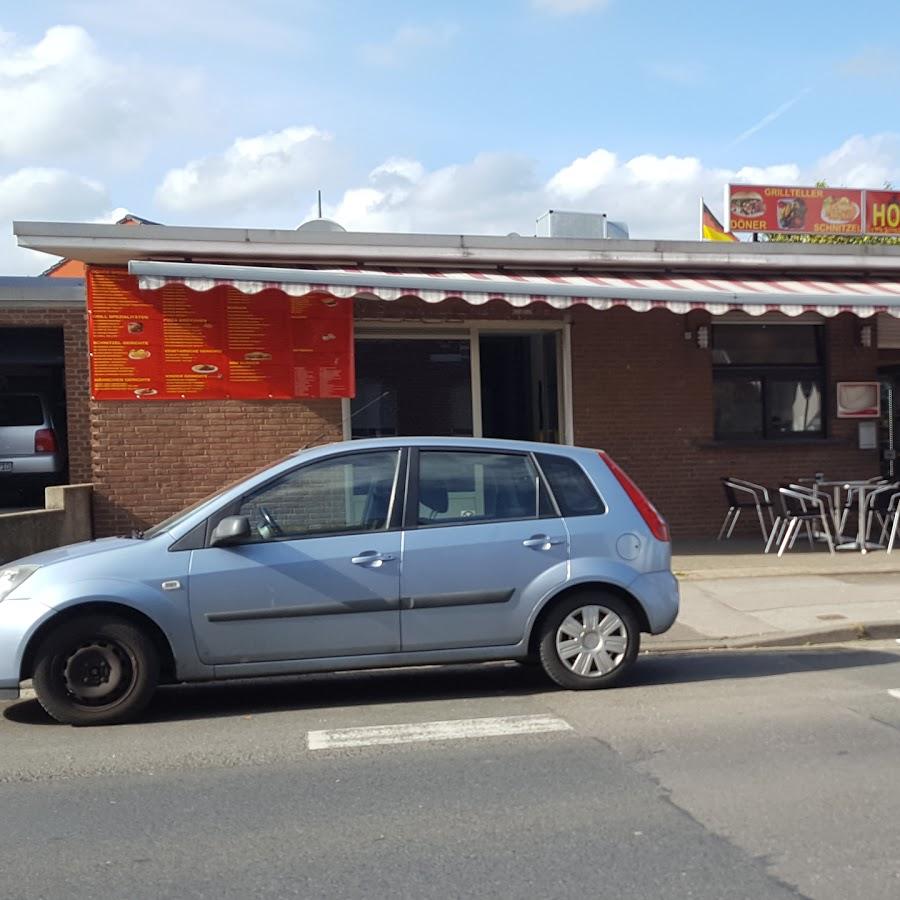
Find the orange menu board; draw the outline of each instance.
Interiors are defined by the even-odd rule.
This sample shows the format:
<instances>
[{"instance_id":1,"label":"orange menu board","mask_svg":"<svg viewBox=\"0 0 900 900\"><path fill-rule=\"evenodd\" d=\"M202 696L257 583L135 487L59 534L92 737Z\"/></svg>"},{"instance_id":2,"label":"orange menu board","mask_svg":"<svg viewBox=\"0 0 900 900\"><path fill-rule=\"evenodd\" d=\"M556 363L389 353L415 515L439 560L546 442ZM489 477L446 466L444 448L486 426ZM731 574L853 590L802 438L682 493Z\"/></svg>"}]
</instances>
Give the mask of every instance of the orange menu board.
<instances>
[{"instance_id":1,"label":"orange menu board","mask_svg":"<svg viewBox=\"0 0 900 900\"><path fill-rule=\"evenodd\" d=\"M91 394L94 399L169 400L176 399L274 399L351 397L355 394L352 301L318 293L294 299L275 289L247 295L228 285L197 293L180 284L169 284L157 290L140 291L136 279L121 270L91 267L88 272L88 304L91 369Z\"/></svg>"}]
</instances>

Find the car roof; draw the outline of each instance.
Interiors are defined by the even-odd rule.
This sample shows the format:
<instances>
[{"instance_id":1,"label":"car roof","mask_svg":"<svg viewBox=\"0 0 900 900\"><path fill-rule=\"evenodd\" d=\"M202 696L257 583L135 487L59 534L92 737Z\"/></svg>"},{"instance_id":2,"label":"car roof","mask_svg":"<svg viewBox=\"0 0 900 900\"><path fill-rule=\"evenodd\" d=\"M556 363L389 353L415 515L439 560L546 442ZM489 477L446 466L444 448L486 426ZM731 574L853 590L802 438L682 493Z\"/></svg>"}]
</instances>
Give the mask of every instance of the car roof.
<instances>
[{"instance_id":1,"label":"car roof","mask_svg":"<svg viewBox=\"0 0 900 900\"><path fill-rule=\"evenodd\" d=\"M444 448L450 449L501 450L516 452L562 452L566 453L582 451L586 448L544 442L486 438L434 436L411 436L409 437L391 437L360 439L322 444L298 449L294 455L307 454L314 450L317 456L324 452L330 453L353 450L381 449L395 447Z\"/></svg>"}]
</instances>

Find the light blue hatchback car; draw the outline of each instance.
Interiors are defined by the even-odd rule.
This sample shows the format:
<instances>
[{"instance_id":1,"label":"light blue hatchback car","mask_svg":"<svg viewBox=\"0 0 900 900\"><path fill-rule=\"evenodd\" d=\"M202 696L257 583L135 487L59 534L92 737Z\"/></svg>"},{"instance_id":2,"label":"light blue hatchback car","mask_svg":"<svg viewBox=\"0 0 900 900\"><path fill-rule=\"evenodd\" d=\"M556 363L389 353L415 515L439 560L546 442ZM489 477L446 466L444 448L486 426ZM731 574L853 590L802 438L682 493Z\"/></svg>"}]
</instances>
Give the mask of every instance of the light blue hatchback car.
<instances>
[{"instance_id":1,"label":"light blue hatchback car","mask_svg":"<svg viewBox=\"0 0 900 900\"><path fill-rule=\"evenodd\" d=\"M668 527L646 497L605 452L556 445L472 439L390 438L336 444L304 450L224 490L142 534L73 545L23 559L0 570L0 699L17 698L21 680L32 678L41 705L58 721L74 724L107 724L133 719L144 709L158 684L395 666L513 659L538 662L553 681L568 689L600 688L618 682L637 656L641 632L664 633L677 618L678 584L671 572Z\"/></svg>"}]
</instances>

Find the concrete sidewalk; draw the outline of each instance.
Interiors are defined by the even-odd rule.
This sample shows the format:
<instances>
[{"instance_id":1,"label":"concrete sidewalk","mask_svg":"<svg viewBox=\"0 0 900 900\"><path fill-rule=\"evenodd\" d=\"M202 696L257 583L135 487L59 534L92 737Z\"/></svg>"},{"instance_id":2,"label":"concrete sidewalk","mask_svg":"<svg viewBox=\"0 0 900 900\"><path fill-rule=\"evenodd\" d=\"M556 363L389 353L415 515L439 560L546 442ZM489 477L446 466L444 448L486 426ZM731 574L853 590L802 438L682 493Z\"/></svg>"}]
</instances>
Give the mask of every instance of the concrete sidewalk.
<instances>
[{"instance_id":1,"label":"concrete sidewalk","mask_svg":"<svg viewBox=\"0 0 900 900\"><path fill-rule=\"evenodd\" d=\"M900 638L900 552L840 553L833 556L822 550L795 550L781 558L762 554L759 541L676 546L672 566L681 583L682 608L676 625L665 635L644 637L643 646L647 650L799 645L869 638Z\"/></svg>"}]
</instances>

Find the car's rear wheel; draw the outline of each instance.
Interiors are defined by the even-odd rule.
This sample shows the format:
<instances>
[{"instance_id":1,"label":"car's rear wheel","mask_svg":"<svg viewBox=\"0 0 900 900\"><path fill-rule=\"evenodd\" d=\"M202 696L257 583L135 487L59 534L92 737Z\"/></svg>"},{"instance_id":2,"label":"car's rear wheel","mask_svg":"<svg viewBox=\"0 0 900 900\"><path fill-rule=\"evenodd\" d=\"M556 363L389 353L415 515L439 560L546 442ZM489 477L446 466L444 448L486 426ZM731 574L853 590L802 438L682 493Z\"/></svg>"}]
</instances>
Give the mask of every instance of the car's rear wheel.
<instances>
[{"instance_id":1,"label":"car's rear wheel","mask_svg":"<svg viewBox=\"0 0 900 900\"><path fill-rule=\"evenodd\" d=\"M116 724L134 719L143 711L155 691L159 676L159 656L152 640L134 624L124 620L105 616L90 615L65 622L48 635L36 652L33 682L39 702L53 718L65 724L80 725Z\"/></svg>"},{"instance_id":2,"label":"car's rear wheel","mask_svg":"<svg viewBox=\"0 0 900 900\"><path fill-rule=\"evenodd\" d=\"M640 630L637 618L627 603L613 593L591 592L572 596L557 603L543 620L539 637L539 651L542 666L549 677L563 688L579 690L609 687L619 682L636 658L640 644Z\"/></svg>"}]
</instances>

